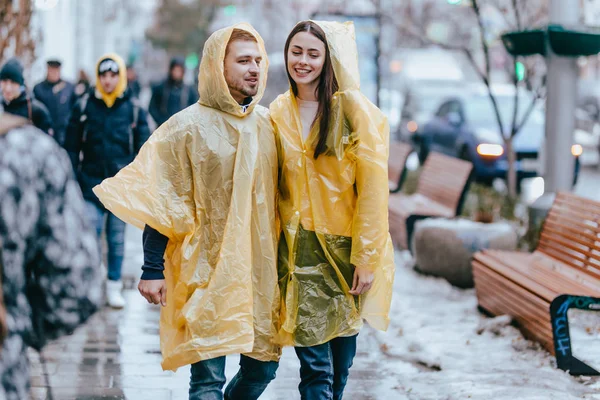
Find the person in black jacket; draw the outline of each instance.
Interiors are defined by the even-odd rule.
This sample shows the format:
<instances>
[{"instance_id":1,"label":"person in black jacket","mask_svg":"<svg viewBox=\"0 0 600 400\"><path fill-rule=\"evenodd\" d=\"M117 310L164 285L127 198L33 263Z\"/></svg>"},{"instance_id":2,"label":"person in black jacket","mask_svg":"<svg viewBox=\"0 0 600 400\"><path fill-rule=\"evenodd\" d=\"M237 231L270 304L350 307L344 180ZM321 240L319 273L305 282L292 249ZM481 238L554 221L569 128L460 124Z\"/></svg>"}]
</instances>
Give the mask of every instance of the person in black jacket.
<instances>
[{"instance_id":1,"label":"person in black jacket","mask_svg":"<svg viewBox=\"0 0 600 400\"><path fill-rule=\"evenodd\" d=\"M128 86L131 91L133 96L139 98L141 90L141 86L137 76L137 72L134 67L133 65L127 65L127 72Z\"/></svg>"},{"instance_id":2,"label":"person in black jacket","mask_svg":"<svg viewBox=\"0 0 600 400\"><path fill-rule=\"evenodd\" d=\"M75 95L78 99L84 95L86 93L87 93L91 85L90 80L85 70L81 69L80 68L78 75L78 80L76 84L75 83L74 91Z\"/></svg>"},{"instance_id":3,"label":"person in black jacket","mask_svg":"<svg viewBox=\"0 0 600 400\"><path fill-rule=\"evenodd\" d=\"M44 132L53 136L52 121L50 114L45 106L40 102L32 98L26 91L22 64L16 59L10 59L4 65L0 70L0 88L2 95L0 102L4 110L4 112L22 117L28 120L35 126Z\"/></svg>"},{"instance_id":4,"label":"person in black jacket","mask_svg":"<svg viewBox=\"0 0 600 400\"><path fill-rule=\"evenodd\" d=\"M105 228L108 247L108 269L107 300L110 307L121 308L126 304L122 296L121 268L124 256L124 239L125 223L106 210L92 191L93 187L101 183L104 179L112 177L132 161L150 135L147 123L147 116L127 87L126 69L123 60L117 54L107 54L100 59L97 65L96 87L80 98L73 108L67 129L64 147L69 154L74 169L77 173L82 192L87 204L88 212L96 228L99 241L102 232Z\"/></svg>"},{"instance_id":5,"label":"person in black jacket","mask_svg":"<svg viewBox=\"0 0 600 400\"><path fill-rule=\"evenodd\" d=\"M51 59L47 61L47 78L43 81L34 86L33 93L36 99L43 103L50 113L53 124L54 137L61 146L64 142L64 137L70 114L72 108L77 99L74 92L74 85L70 82L66 81L61 78L61 64L59 60Z\"/></svg>"},{"instance_id":6,"label":"person in black jacket","mask_svg":"<svg viewBox=\"0 0 600 400\"><path fill-rule=\"evenodd\" d=\"M198 101L197 89L183 83L183 79L185 72L184 61L179 58L172 58L170 65L168 78L153 88L149 108L149 112L158 127L169 119L173 115Z\"/></svg>"}]
</instances>

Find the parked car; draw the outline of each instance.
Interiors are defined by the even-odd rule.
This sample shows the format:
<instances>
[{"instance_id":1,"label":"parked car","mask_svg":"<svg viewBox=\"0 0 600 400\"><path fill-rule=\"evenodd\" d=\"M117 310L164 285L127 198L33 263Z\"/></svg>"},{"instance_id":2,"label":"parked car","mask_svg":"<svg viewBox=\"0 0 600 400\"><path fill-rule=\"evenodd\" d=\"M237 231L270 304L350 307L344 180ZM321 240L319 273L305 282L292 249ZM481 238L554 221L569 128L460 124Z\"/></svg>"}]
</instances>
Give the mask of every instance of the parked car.
<instances>
[{"instance_id":1,"label":"parked car","mask_svg":"<svg viewBox=\"0 0 600 400\"><path fill-rule=\"evenodd\" d=\"M424 125L418 142L413 143L420 155L426 155L432 150L473 162L474 172L476 180L485 183L491 183L495 178L507 179L508 163L505 144L499 131L496 114L490 98L484 90L467 91L463 94L446 98L439 107L432 118ZM528 119L513 140L513 148L516 154L516 169L519 186L522 179L540 176L543 167L540 155L545 135L544 126L545 119L542 104L536 104ZM512 122L514 94L509 90L495 92L495 96L505 131L509 131ZM521 121L532 99L531 94L523 92L519 94L519 113L517 121ZM579 158L582 146L574 145L571 150L575 167L574 181L576 181L579 170Z\"/></svg>"},{"instance_id":2,"label":"parked car","mask_svg":"<svg viewBox=\"0 0 600 400\"><path fill-rule=\"evenodd\" d=\"M396 133L396 139L400 141L416 143L420 140L420 134L425 124L432 118L439 106L447 97L459 92L461 87L465 87L463 82L443 81L413 81L407 87L404 94L404 101L400 117L400 121ZM424 154L419 154L419 158L422 162Z\"/></svg>"}]
</instances>

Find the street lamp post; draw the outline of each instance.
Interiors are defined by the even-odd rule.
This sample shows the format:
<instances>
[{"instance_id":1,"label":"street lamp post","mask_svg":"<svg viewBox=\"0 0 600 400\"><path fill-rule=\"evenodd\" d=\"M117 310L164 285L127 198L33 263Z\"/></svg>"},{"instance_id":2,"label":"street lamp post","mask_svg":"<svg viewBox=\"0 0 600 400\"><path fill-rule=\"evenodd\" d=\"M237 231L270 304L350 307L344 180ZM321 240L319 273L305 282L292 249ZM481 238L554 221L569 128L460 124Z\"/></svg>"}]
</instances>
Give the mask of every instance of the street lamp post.
<instances>
[{"instance_id":1,"label":"street lamp post","mask_svg":"<svg viewBox=\"0 0 600 400\"><path fill-rule=\"evenodd\" d=\"M572 188L574 165L571 149L575 124L575 117L577 90L578 70L576 58L559 56L552 50L552 46L547 46L547 64L548 68L547 77L546 121L545 132L546 137L545 160L545 192L552 193L559 191L567 191ZM562 0L552 0L550 4L550 23L568 26L578 25L580 14L579 2L566 2Z\"/></svg>"},{"instance_id":2,"label":"street lamp post","mask_svg":"<svg viewBox=\"0 0 600 400\"><path fill-rule=\"evenodd\" d=\"M550 44L546 43L547 83L545 133L544 164L544 194L529 207L530 218L533 226L546 216L558 191L569 191L573 185L574 164L571 149L575 124L575 116L578 72L576 58L556 55ZM550 24L575 25L579 22L579 2L566 2L562 0L551 0L550 7ZM548 35L546 40L550 40Z\"/></svg>"}]
</instances>

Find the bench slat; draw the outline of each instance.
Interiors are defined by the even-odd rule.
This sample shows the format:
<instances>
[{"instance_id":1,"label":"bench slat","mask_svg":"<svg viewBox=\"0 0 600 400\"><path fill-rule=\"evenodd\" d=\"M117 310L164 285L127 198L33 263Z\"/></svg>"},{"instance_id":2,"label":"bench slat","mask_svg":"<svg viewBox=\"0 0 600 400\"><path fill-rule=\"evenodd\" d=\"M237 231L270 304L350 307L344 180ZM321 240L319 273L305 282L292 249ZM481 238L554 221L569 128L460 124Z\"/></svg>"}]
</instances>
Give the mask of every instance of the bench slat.
<instances>
[{"instance_id":1,"label":"bench slat","mask_svg":"<svg viewBox=\"0 0 600 400\"><path fill-rule=\"evenodd\" d=\"M527 337L552 344L552 333L549 312L549 304L534 294L497 274L485 266L475 262L473 271L476 282L478 300L481 306L495 315L511 315L515 320L520 328L527 331ZM502 295L493 295L498 293Z\"/></svg>"},{"instance_id":2,"label":"bench slat","mask_svg":"<svg viewBox=\"0 0 600 400\"><path fill-rule=\"evenodd\" d=\"M390 191L395 192L399 190L402 183L402 179L406 165L407 160L412 151L412 147L408 144L396 141L391 141L390 146L388 162L388 178Z\"/></svg>"},{"instance_id":3,"label":"bench slat","mask_svg":"<svg viewBox=\"0 0 600 400\"><path fill-rule=\"evenodd\" d=\"M581 209L586 211L587 213L599 215L600 213L600 203L594 200L581 197L571 193L567 192L559 192L556 198L555 202L559 205L563 205L569 208Z\"/></svg>"},{"instance_id":4,"label":"bench slat","mask_svg":"<svg viewBox=\"0 0 600 400\"><path fill-rule=\"evenodd\" d=\"M451 209L456 209L460 200L461 195L472 169L472 164L463 160L451 157L435 152L431 152L428 156L424 164L417 188L417 193L421 194Z\"/></svg>"},{"instance_id":5,"label":"bench slat","mask_svg":"<svg viewBox=\"0 0 600 400\"><path fill-rule=\"evenodd\" d=\"M483 265L479 263L475 263L474 273L478 274L478 279L482 280L489 286L493 288L492 293L501 293L503 296L489 296L496 299L496 301L501 300L498 306L500 308L509 304L518 306L523 313L530 317L541 325L550 324L550 314L544 310L547 308L549 309L549 303L536 296L532 297L530 301L524 301L524 296L531 292L524 293L522 287L512 287L506 280L502 279L502 275L496 273ZM485 291L481 294L484 296L491 291Z\"/></svg>"},{"instance_id":6,"label":"bench slat","mask_svg":"<svg viewBox=\"0 0 600 400\"><path fill-rule=\"evenodd\" d=\"M557 295L568 293L578 293L593 296L597 294L588 287L583 284L572 274L566 274L561 266L559 262L542 253L527 254L527 257L523 257L520 253L516 252L491 251L486 254L495 258L497 262L513 268L513 269L546 287Z\"/></svg>"},{"instance_id":7,"label":"bench slat","mask_svg":"<svg viewBox=\"0 0 600 400\"><path fill-rule=\"evenodd\" d=\"M596 278L600 278L600 274L594 269L588 269L582 261L575 258L569 253L554 246L548 246L545 238L544 240L540 240L537 251L539 251L568 265L579 270Z\"/></svg>"},{"instance_id":8,"label":"bench slat","mask_svg":"<svg viewBox=\"0 0 600 400\"><path fill-rule=\"evenodd\" d=\"M524 335L530 339L550 344L549 350L551 350L552 344L552 333L548 310L550 305L544 302L536 303L542 299L523 289L511 282L503 279L500 275L493 276L486 276L482 273L494 273L484 266L479 267L474 267L474 274L477 284L480 288L478 292L478 301L481 306L489 312L496 316L503 315L508 315L512 316ZM494 296L490 294L499 292L503 294L510 293L519 300L514 302L509 298L502 296ZM548 315L547 319L543 315Z\"/></svg>"},{"instance_id":9,"label":"bench slat","mask_svg":"<svg viewBox=\"0 0 600 400\"><path fill-rule=\"evenodd\" d=\"M539 276L556 282L560 281L567 285L572 285L573 293L576 293L593 297L600 295L600 277L595 278L586 273L582 270L577 268L573 268L543 253L538 252L534 252L535 261L530 266L531 270Z\"/></svg>"},{"instance_id":10,"label":"bench slat","mask_svg":"<svg viewBox=\"0 0 600 400\"><path fill-rule=\"evenodd\" d=\"M558 295L553 291L524 275L518 270L519 266L508 266L503 264L494 258L484 252L485 253L478 253L476 260L499 274L504 276L506 279L511 281L542 297L545 301L550 302Z\"/></svg>"},{"instance_id":11,"label":"bench slat","mask_svg":"<svg viewBox=\"0 0 600 400\"><path fill-rule=\"evenodd\" d=\"M546 231L550 230L557 235L568 235L570 237L578 238L581 242L579 242L587 246L594 246L597 242L596 246L600 246L599 238L595 235L581 230L586 228L580 226L572 225L568 225L563 222L565 221L558 222L553 218L549 217L546 221L544 225Z\"/></svg>"},{"instance_id":12,"label":"bench slat","mask_svg":"<svg viewBox=\"0 0 600 400\"><path fill-rule=\"evenodd\" d=\"M546 246L571 254L576 260L581 261L584 265L591 259L595 259L600 262L600 255L592 253L589 249L590 248L583 245L573 238L568 238L571 240L565 240L563 236L557 235L553 235L552 231L544 230L541 234L540 239L543 239ZM593 250L598 250L594 248Z\"/></svg>"}]
</instances>

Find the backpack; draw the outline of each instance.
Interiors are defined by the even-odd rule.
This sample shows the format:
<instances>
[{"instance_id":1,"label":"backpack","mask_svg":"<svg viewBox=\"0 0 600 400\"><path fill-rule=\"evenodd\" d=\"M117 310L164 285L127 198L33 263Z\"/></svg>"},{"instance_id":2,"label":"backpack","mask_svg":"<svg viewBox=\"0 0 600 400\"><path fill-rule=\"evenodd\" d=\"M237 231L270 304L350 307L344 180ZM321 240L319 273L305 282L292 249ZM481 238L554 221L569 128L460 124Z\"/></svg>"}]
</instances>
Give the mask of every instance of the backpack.
<instances>
[{"instance_id":1,"label":"backpack","mask_svg":"<svg viewBox=\"0 0 600 400\"><path fill-rule=\"evenodd\" d=\"M139 121L139 116L140 104L138 99L134 97L131 98L133 109L133 121L130 126L129 133L129 150L131 155L135 154L134 153L134 131L136 128ZM87 123L86 125L87 117L86 110L88 101L90 96L90 92L86 92L81 98L79 105L80 105L80 123L83 124L84 128L82 140L82 143L85 143L87 139Z\"/></svg>"}]
</instances>

